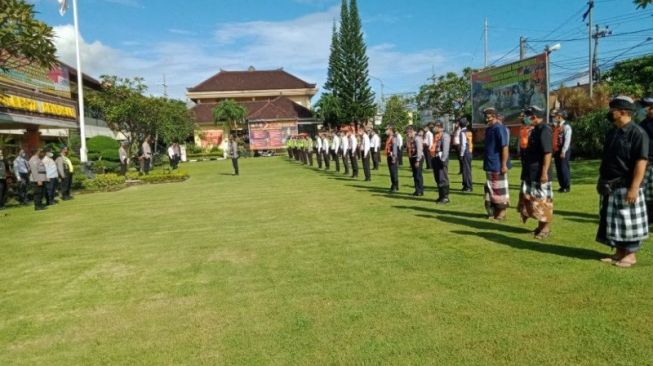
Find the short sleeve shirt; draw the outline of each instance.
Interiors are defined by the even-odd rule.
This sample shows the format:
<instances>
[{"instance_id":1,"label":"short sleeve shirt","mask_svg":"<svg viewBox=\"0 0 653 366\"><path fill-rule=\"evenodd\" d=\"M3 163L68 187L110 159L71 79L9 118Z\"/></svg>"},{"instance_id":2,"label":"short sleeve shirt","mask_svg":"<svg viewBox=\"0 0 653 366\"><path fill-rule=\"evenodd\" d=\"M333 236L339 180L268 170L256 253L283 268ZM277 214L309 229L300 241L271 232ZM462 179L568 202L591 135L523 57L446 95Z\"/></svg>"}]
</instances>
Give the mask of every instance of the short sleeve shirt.
<instances>
[{"instance_id":1,"label":"short sleeve shirt","mask_svg":"<svg viewBox=\"0 0 653 366\"><path fill-rule=\"evenodd\" d=\"M652 138L653 140L653 118L648 118L643 121L640 125L645 132L646 132L649 139L649 144ZM649 145L649 154L648 159L649 161L653 161L653 150Z\"/></svg>"},{"instance_id":2,"label":"short sleeve shirt","mask_svg":"<svg viewBox=\"0 0 653 366\"><path fill-rule=\"evenodd\" d=\"M648 160L649 150L649 139L645 131L639 126L632 122L621 128L614 128L607 133L600 170L600 178L607 180L612 180L623 177L627 180L629 186L633 175L636 163L640 160Z\"/></svg>"},{"instance_id":3,"label":"short sleeve shirt","mask_svg":"<svg viewBox=\"0 0 653 366\"><path fill-rule=\"evenodd\" d=\"M506 127L499 123L495 123L487 128L485 132L485 137L484 146L485 150L484 165L484 170L487 172L501 172L501 161L502 149L509 144L509 134ZM508 168L510 168L510 161L508 161Z\"/></svg>"},{"instance_id":4,"label":"short sleeve shirt","mask_svg":"<svg viewBox=\"0 0 653 366\"><path fill-rule=\"evenodd\" d=\"M534 127L529 137L528 147L525 152L524 165L522 171L521 179L525 181L532 182L540 181L545 155L553 152L553 134L550 126L544 123L541 123ZM551 166L549 166L548 176L551 177Z\"/></svg>"}]
</instances>

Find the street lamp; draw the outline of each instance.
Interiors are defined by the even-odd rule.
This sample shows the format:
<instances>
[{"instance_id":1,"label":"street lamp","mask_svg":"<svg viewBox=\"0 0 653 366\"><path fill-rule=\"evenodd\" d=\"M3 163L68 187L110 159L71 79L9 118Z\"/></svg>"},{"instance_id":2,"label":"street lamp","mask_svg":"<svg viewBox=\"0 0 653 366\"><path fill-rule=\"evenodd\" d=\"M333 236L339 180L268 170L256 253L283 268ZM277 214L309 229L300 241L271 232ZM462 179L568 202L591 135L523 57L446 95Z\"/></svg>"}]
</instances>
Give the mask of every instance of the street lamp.
<instances>
[{"instance_id":1,"label":"street lamp","mask_svg":"<svg viewBox=\"0 0 653 366\"><path fill-rule=\"evenodd\" d=\"M550 47L547 45L544 50L546 57L546 100L546 123L549 124L550 114L550 68L549 63L550 53L560 50L562 44L558 43Z\"/></svg>"},{"instance_id":2,"label":"street lamp","mask_svg":"<svg viewBox=\"0 0 653 366\"><path fill-rule=\"evenodd\" d=\"M384 103L384 85L383 81L379 78L371 75L369 75L370 78L376 80L380 83L381 89L381 101L383 105Z\"/></svg>"}]
</instances>

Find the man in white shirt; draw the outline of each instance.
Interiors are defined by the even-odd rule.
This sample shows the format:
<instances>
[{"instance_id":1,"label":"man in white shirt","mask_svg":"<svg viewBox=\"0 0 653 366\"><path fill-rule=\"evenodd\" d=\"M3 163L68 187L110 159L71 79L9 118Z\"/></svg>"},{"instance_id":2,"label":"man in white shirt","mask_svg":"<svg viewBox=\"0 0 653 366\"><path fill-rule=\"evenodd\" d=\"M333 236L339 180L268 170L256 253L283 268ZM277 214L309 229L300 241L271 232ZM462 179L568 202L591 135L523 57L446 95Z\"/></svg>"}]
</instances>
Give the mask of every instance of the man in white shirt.
<instances>
[{"instance_id":1,"label":"man in white shirt","mask_svg":"<svg viewBox=\"0 0 653 366\"><path fill-rule=\"evenodd\" d=\"M373 170L378 170L380 159L380 148L381 144L380 137L378 134L376 130L372 130L371 133L371 137L370 141L372 152Z\"/></svg>"},{"instance_id":2,"label":"man in white shirt","mask_svg":"<svg viewBox=\"0 0 653 366\"><path fill-rule=\"evenodd\" d=\"M434 125L433 123L429 123L427 128L425 128L424 141L424 156L428 156L429 152L431 149L433 142L433 135L432 130L434 129ZM430 159L424 159L426 162L426 169L429 170L432 168Z\"/></svg>"},{"instance_id":3,"label":"man in white shirt","mask_svg":"<svg viewBox=\"0 0 653 366\"><path fill-rule=\"evenodd\" d=\"M370 164L370 155L374 153L371 150L371 141L369 135L369 131L363 131L361 128L360 135L362 139L362 159L365 181L371 181Z\"/></svg>"},{"instance_id":4,"label":"man in white shirt","mask_svg":"<svg viewBox=\"0 0 653 366\"><path fill-rule=\"evenodd\" d=\"M357 178L359 169L358 168L358 143L356 134L353 129L348 132L348 135L350 150L349 156L351 164L352 170L352 178Z\"/></svg>"},{"instance_id":5,"label":"man in white shirt","mask_svg":"<svg viewBox=\"0 0 653 366\"><path fill-rule=\"evenodd\" d=\"M150 145L151 138L148 134L145 139L141 146L141 156L140 154L141 169L140 174L149 174L151 166L152 153Z\"/></svg>"},{"instance_id":6,"label":"man in white shirt","mask_svg":"<svg viewBox=\"0 0 653 366\"><path fill-rule=\"evenodd\" d=\"M347 175L349 174L349 167L350 142L348 136L341 130L339 133L340 143L341 149L341 153L343 164L345 168L344 174Z\"/></svg>"},{"instance_id":7,"label":"man in white shirt","mask_svg":"<svg viewBox=\"0 0 653 366\"><path fill-rule=\"evenodd\" d=\"M398 150L397 155L397 165L399 166L403 166L403 148L404 144L403 142L403 138L400 132L396 130L395 135L397 142L397 146Z\"/></svg>"},{"instance_id":8,"label":"man in white shirt","mask_svg":"<svg viewBox=\"0 0 653 366\"><path fill-rule=\"evenodd\" d=\"M317 159L318 165L318 169L322 169L322 141L319 132L317 133L315 137L314 150Z\"/></svg>"},{"instance_id":9,"label":"man in white shirt","mask_svg":"<svg viewBox=\"0 0 653 366\"><path fill-rule=\"evenodd\" d=\"M337 132L333 132L332 134L331 151L331 156L332 158L335 163L336 168L336 172L340 172L340 165L339 158L341 146L341 140Z\"/></svg>"},{"instance_id":10,"label":"man in white shirt","mask_svg":"<svg viewBox=\"0 0 653 366\"><path fill-rule=\"evenodd\" d=\"M328 134L325 130L321 133L322 153L322 158L324 163L325 169L326 171L330 170L330 142L328 138Z\"/></svg>"}]
</instances>

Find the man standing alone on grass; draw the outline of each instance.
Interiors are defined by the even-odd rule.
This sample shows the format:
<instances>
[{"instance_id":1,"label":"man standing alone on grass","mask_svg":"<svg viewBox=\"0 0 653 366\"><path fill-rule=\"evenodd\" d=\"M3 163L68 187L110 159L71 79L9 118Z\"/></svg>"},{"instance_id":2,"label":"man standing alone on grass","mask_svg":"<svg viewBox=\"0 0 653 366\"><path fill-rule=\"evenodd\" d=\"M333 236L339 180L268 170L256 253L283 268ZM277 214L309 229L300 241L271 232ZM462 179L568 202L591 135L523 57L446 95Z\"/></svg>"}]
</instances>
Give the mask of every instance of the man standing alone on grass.
<instances>
[{"instance_id":1,"label":"man standing alone on grass","mask_svg":"<svg viewBox=\"0 0 653 366\"><path fill-rule=\"evenodd\" d=\"M499 120L496 115L496 111L492 108L486 108L484 112L485 121L487 125L485 132L485 154L483 168L486 174L486 181L484 189L485 199L485 207L489 219L501 220L505 220L507 208L509 207L509 190L508 171L511 167L511 163L509 157L509 134L507 129Z\"/></svg>"},{"instance_id":2,"label":"man standing alone on grass","mask_svg":"<svg viewBox=\"0 0 653 366\"><path fill-rule=\"evenodd\" d=\"M610 109L607 116L608 120L613 123L614 128L608 132L604 145L603 157L601 163L599 181L597 189L601 197L600 206L600 221L596 240L601 243L616 249L616 254L601 260L623 268L630 267L636 263L636 254L640 249L643 241L648 238L648 219L644 192L642 184L646 169L649 152L649 139L645 131L639 126L632 122L632 116L635 110L635 104L631 98L624 96L618 96L609 103Z\"/></svg>"},{"instance_id":3,"label":"man standing alone on grass","mask_svg":"<svg viewBox=\"0 0 653 366\"><path fill-rule=\"evenodd\" d=\"M67 147L63 147L60 155L55 161L60 180L60 189L62 200L66 201L73 198L71 194L73 172L75 170L71 161L68 157L68 151L69 151Z\"/></svg>"},{"instance_id":4,"label":"man standing alone on grass","mask_svg":"<svg viewBox=\"0 0 653 366\"><path fill-rule=\"evenodd\" d=\"M649 151L648 162L643 185L645 194L649 224L653 223L653 146L649 146ZM649 141L653 140L653 98L649 97L650 98L645 98L640 102L646 113L645 119L641 123L640 125L647 134Z\"/></svg>"},{"instance_id":5,"label":"man standing alone on grass","mask_svg":"<svg viewBox=\"0 0 653 366\"><path fill-rule=\"evenodd\" d=\"M568 122L565 119L565 112L558 110L553 110L553 115L555 123L555 127L553 135L554 155L554 159L559 185L560 186L558 192L563 193L568 193L570 190L570 167L571 149L572 129Z\"/></svg>"},{"instance_id":6,"label":"man standing alone on grass","mask_svg":"<svg viewBox=\"0 0 653 366\"><path fill-rule=\"evenodd\" d=\"M410 126L407 129L407 152L414 182L414 186L415 190L412 196L423 196L423 177L421 165L424 155L424 143L422 137L416 134L414 129Z\"/></svg>"},{"instance_id":7,"label":"man standing alone on grass","mask_svg":"<svg viewBox=\"0 0 653 366\"><path fill-rule=\"evenodd\" d=\"M37 149L29 161L30 169L30 180L32 184L34 202L35 210L45 210L47 207L43 203L43 198L45 194L45 184L47 180L45 164L44 166L42 159L46 156L42 149Z\"/></svg>"},{"instance_id":8,"label":"man standing alone on grass","mask_svg":"<svg viewBox=\"0 0 653 366\"><path fill-rule=\"evenodd\" d=\"M551 178L551 164L553 147L552 130L544 121L545 112L537 106L532 106L525 111L525 116L534 127L530 135L521 176L522 184L518 208L524 224L530 217L538 221L538 226L534 231L535 238L541 240L548 238L551 232L551 225L553 218L553 192Z\"/></svg>"},{"instance_id":9,"label":"man standing alone on grass","mask_svg":"<svg viewBox=\"0 0 653 366\"><path fill-rule=\"evenodd\" d=\"M394 127L388 127L386 131L387 138L385 145L385 151L387 158L387 162L389 170L391 182L390 194L399 191L398 170L398 153L399 149L398 140L394 133Z\"/></svg>"},{"instance_id":10,"label":"man standing alone on grass","mask_svg":"<svg viewBox=\"0 0 653 366\"><path fill-rule=\"evenodd\" d=\"M449 190L448 163L451 138L449 134L444 130L442 121L435 124L435 131L433 145L431 146L430 153L434 177L438 188L438 198L436 201L437 204L449 204Z\"/></svg>"},{"instance_id":11,"label":"man standing alone on grass","mask_svg":"<svg viewBox=\"0 0 653 366\"><path fill-rule=\"evenodd\" d=\"M237 176L239 175L239 169L238 160L239 158L238 145L235 139L234 135L230 135L228 143L228 155L232 162L233 167L234 171L234 175Z\"/></svg>"}]
</instances>

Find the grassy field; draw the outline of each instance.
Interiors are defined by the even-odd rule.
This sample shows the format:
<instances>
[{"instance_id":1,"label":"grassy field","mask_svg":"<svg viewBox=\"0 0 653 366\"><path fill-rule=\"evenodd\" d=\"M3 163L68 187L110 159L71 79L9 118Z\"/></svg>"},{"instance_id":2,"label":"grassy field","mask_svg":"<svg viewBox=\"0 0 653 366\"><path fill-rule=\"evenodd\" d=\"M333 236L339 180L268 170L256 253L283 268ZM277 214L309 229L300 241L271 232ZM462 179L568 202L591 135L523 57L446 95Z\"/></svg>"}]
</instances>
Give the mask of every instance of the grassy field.
<instances>
[{"instance_id":1,"label":"grassy field","mask_svg":"<svg viewBox=\"0 0 653 366\"><path fill-rule=\"evenodd\" d=\"M483 217L482 174L476 162L475 193L459 194L460 176L453 175L452 205L436 207L433 176L425 174L429 189L424 197L414 199L407 165L401 169L401 194L388 195L388 168L383 165L370 184L305 167L280 157L241 160L241 177L232 177L230 161L184 165L192 177L184 183L136 186L118 192L81 195L42 213L28 207L0 211L0 365L177 364L281 365L378 364L489 365L653 365L653 256L648 242L633 269L619 269L597 261L608 249L594 242L598 199L594 191L597 163L576 163L573 194L555 196L556 216L552 237L542 244L528 234L535 224L522 225L513 209L506 223L489 222ZM518 169L512 170L512 203L516 206Z\"/></svg>"}]
</instances>

